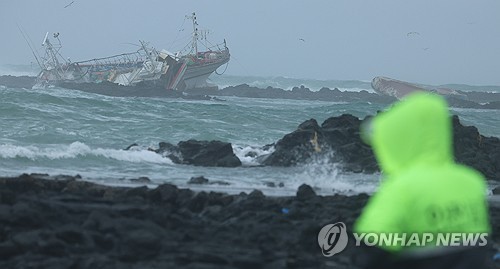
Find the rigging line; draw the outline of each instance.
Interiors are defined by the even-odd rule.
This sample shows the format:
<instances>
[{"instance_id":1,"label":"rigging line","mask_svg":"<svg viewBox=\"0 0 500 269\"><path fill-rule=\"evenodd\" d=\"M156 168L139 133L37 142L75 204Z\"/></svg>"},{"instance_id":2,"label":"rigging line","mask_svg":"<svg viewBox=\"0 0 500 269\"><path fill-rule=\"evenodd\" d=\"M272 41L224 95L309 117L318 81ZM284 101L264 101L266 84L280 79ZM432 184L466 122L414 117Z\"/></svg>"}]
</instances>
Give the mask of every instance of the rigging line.
<instances>
[{"instance_id":1,"label":"rigging line","mask_svg":"<svg viewBox=\"0 0 500 269\"><path fill-rule=\"evenodd\" d=\"M169 47L169 51L170 49L171 51L172 47L177 40L180 34L180 32L184 30L183 27L187 18L185 16L184 19L181 25L181 26L177 32L175 39L172 41Z\"/></svg>"},{"instance_id":2,"label":"rigging line","mask_svg":"<svg viewBox=\"0 0 500 269\"><path fill-rule=\"evenodd\" d=\"M231 58L235 60L239 65L243 70L244 68L244 70L247 74L247 75L251 73L240 63L236 57L233 56L235 55L231 55Z\"/></svg>"},{"instance_id":3,"label":"rigging line","mask_svg":"<svg viewBox=\"0 0 500 269\"><path fill-rule=\"evenodd\" d=\"M222 75L226 72L229 62L229 60L226 64L226 66L223 72L222 73L218 73L217 70L216 68L215 73L218 75Z\"/></svg>"},{"instance_id":4,"label":"rigging line","mask_svg":"<svg viewBox=\"0 0 500 269\"><path fill-rule=\"evenodd\" d=\"M25 34L21 28L19 24L16 23L19 30L26 42L32 52L32 53L40 68L43 69L43 68L37 56L37 54L28 40L28 39Z\"/></svg>"},{"instance_id":5,"label":"rigging line","mask_svg":"<svg viewBox=\"0 0 500 269\"><path fill-rule=\"evenodd\" d=\"M190 36L187 36L180 38L173 42L172 43L171 47L173 47L181 42L183 43L181 44L189 43L188 40L190 40L193 38ZM171 48L168 49L171 50ZM189 45L191 44L187 44Z\"/></svg>"},{"instance_id":6,"label":"rigging line","mask_svg":"<svg viewBox=\"0 0 500 269\"><path fill-rule=\"evenodd\" d=\"M217 45L214 45L209 41L206 39L205 40L206 44L205 45L206 49L209 49L210 51L210 49L215 47ZM207 42L208 44L211 46L207 46Z\"/></svg>"},{"instance_id":7,"label":"rigging line","mask_svg":"<svg viewBox=\"0 0 500 269\"><path fill-rule=\"evenodd\" d=\"M38 53L38 49L36 49L36 48L34 45L34 43L31 39L29 35L27 35L27 37L29 41L33 47L35 47L35 52L37 53L39 57L40 57Z\"/></svg>"}]
</instances>

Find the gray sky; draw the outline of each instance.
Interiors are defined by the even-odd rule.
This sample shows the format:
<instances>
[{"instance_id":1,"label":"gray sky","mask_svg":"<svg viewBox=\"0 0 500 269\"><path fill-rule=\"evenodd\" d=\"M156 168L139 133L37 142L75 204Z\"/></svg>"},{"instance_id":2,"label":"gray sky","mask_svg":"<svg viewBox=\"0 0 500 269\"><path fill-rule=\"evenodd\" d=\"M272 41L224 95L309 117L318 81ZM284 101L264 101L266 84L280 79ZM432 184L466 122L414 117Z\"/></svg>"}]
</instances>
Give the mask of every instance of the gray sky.
<instances>
[{"instance_id":1,"label":"gray sky","mask_svg":"<svg viewBox=\"0 0 500 269\"><path fill-rule=\"evenodd\" d=\"M0 0L0 31L3 35L0 44L0 64L28 64L34 60L16 25L20 24L38 47L46 32L59 32L64 47L61 53L75 61L107 56L135 50L135 47L125 43L137 43L139 39L148 41L156 47L175 51L181 49L189 37L190 21L183 23L185 15L197 12L200 27L212 30L209 40L213 43L222 42L225 37L232 56L226 75L284 76L297 78L370 80L381 75L403 80L429 84L462 83L474 85L500 85L500 0L426 0L412 1L390 0L373 1L367 0L328 0L322 1L288 0L279 1L267 0L238 1L234 0L195 1L191 0L173 1L107 0L75 0L73 4L63 8L74 0Z\"/></svg>"}]
</instances>

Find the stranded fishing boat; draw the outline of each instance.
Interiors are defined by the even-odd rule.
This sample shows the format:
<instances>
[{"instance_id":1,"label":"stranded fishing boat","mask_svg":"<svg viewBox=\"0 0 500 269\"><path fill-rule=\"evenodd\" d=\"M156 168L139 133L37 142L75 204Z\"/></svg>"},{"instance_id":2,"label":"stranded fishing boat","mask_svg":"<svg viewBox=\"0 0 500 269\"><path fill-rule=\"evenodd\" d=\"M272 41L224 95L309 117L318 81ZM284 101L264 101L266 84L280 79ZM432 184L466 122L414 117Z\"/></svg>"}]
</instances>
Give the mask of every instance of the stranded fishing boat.
<instances>
[{"instance_id":1,"label":"stranded fishing boat","mask_svg":"<svg viewBox=\"0 0 500 269\"><path fill-rule=\"evenodd\" d=\"M209 43L206 37L207 33L205 32L200 33L197 26L198 25L196 15L194 12L191 16L186 16L186 18L191 19L193 28L192 36L191 49L186 55L180 56L179 63L182 63L180 67L175 69L179 75L179 76L171 80L172 85L166 88L173 89L175 88L182 89L203 88L208 86L207 81L208 77L218 69L222 65L229 62L230 54L225 41L221 44L214 45L210 47L206 45ZM199 51L200 37L205 41L205 51Z\"/></svg>"},{"instance_id":2,"label":"stranded fishing boat","mask_svg":"<svg viewBox=\"0 0 500 269\"><path fill-rule=\"evenodd\" d=\"M451 96L459 98L466 98L465 95L455 90L446 88L429 86L416 84L385 77L375 77L371 83L372 88L378 93L394 97L401 99L407 95L414 92L419 91L424 91L431 92L446 96Z\"/></svg>"},{"instance_id":3,"label":"stranded fishing boat","mask_svg":"<svg viewBox=\"0 0 500 269\"><path fill-rule=\"evenodd\" d=\"M51 42L47 33L42 43L45 50L44 56L39 56L34 52L35 57L41 69L37 79L37 86L56 85L62 83L100 83L106 81L126 86L133 86L141 83L167 89L175 89L179 90L208 87L207 78L230 59L230 54L225 42L211 47L207 47L206 33L202 36L205 41L206 50L199 52L200 34L195 13L185 18L191 19L193 27L192 40L188 45L191 49L185 54L172 54L165 50L157 51L154 47L150 47L146 42L140 40L140 49L135 52L76 62L72 62L61 55L60 51L62 47L59 37L59 33L54 33L53 38L57 42Z\"/></svg>"}]
</instances>

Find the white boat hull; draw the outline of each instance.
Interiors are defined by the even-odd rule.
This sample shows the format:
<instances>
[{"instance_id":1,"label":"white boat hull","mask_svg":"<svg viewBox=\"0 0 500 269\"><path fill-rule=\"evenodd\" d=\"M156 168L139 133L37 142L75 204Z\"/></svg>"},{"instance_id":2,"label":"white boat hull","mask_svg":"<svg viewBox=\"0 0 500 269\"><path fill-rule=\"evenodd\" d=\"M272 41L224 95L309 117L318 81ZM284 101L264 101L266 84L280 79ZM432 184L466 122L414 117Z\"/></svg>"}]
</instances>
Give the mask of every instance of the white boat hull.
<instances>
[{"instance_id":1,"label":"white boat hull","mask_svg":"<svg viewBox=\"0 0 500 269\"><path fill-rule=\"evenodd\" d=\"M229 61L229 58L225 60L220 62L206 64L201 66L197 65L189 66L188 67L184 74L183 79L186 89L199 88L208 87L210 86L207 81L208 77L218 68Z\"/></svg>"}]
</instances>

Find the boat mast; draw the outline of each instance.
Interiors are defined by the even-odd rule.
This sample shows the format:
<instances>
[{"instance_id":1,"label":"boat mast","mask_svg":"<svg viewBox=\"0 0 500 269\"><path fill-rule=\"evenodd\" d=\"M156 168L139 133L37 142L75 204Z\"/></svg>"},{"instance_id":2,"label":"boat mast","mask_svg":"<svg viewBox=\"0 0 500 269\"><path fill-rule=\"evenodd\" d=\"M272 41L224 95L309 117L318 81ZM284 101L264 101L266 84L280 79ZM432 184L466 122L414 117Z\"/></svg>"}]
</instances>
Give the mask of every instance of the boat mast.
<instances>
[{"instance_id":1,"label":"boat mast","mask_svg":"<svg viewBox=\"0 0 500 269\"><path fill-rule=\"evenodd\" d=\"M196 57L198 54L198 44L197 46L198 40L198 30L197 26L198 24L196 20L196 15L194 11L191 16L186 16L187 19L191 19L192 20L193 28L193 36L192 47L192 51L194 51Z\"/></svg>"},{"instance_id":2,"label":"boat mast","mask_svg":"<svg viewBox=\"0 0 500 269\"><path fill-rule=\"evenodd\" d=\"M153 73L155 71L158 64L157 60L156 62L157 54L153 47L153 49L149 49L146 42L139 40L142 49L146 54L146 56L149 60L151 64L151 70L147 70ZM153 59L153 53L155 53L155 57Z\"/></svg>"},{"instance_id":3,"label":"boat mast","mask_svg":"<svg viewBox=\"0 0 500 269\"><path fill-rule=\"evenodd\" d=\"M58 40L58 42L57 46L54 46L50 41L48 37L49 33L50 32L47 32L44 39L41 45L46 47L46 57L44 60L44 64L45 68L52 68L56 70L56 75L61 78L62 77L64 72L63 67L59 60L58 56L60 57L66 66L68 64L64 59L59 52L59 51L62 47L60 39L58 38L59 34L60 33L55 33L54 32L53 37Z\"/></svg>"}]
</instances>

